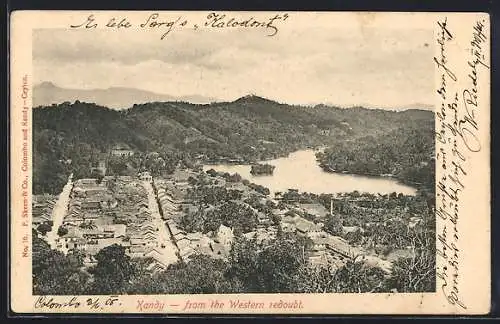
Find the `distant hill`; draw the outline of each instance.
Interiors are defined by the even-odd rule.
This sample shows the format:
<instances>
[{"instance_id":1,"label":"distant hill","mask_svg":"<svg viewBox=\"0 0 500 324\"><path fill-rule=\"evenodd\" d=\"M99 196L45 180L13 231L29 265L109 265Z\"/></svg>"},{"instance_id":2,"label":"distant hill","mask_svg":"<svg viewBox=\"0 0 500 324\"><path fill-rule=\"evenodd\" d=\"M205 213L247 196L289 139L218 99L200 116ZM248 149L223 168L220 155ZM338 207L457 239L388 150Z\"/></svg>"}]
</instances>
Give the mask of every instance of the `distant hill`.
<instances>
[{"instance_id":1,"label":"distant hill","mask_svg":"<svg viewBox=\"0 0 500 324\"><path fill-rule=\"evenodd\" d=\"M113 87L106 89L93 89L89 90L61 88L50 82L44 82L34 86L33 93L33 107L64 103L66 101L73 102L77 100L84 102L88 102L118 110L129 108L136 104L151 102L178 101L182 101L194 103L208 103L218 101L214 98L195 95L191 96L183 96L177 97L138 89L122 87Z\"/></svg>"},{"instance_id":2,"label":"distant hill","mask_svg":"<svg viewBox=\"0 0 500 324\"><path fill-rule=\"evenodd\" d=\"M309 107L284 104L253 95L243 97L231 102L220 102L209 104L195 104L183 102L150 102L142 104L134 104L130 109L116 110L80 100L39 107L33 110L33 123L34 184L35 192L58 191L59 187L50 182L56 179L63 184L65 180L57 175L81 169L77 174L82 174L92 160L102 152L108 152L113 146L125 144L137 152L153 152L186 158L201 156L209 160L216 160L220 158L235 159L253 162L285 155L293 151L309 147L328 146L352 142L361 137L370 136L376 137L400 128L419 128L434 131L434 113L423 110L390 111L381 109L350 108L346 109L320 105ZM63 163L69 160L73 161L69 166Z\"/></svg>"},{"instance_id":3,"label":"distant hill","mask_svg":"<svg viewBox=\"0 0 500 324\"><path fill-rule=\"evenodd\" d=\"M150 102L183 102L197 104L205 104L218 102L222 101L216 98L197 95L183 96L177 96L156 93L139 89L123 87L113 87L106 89L91 89L87 90L62 88L50 82L44 82L34 86L33 95L33 105L34 107L71 102L78 100L82 102L94 103L98 105L117 110L127 109L131 107L135 104L142 104ZM397 111L416 109L434 111L433 105L418 103L410 104L399 107L378 107L367 103L358 105L358 106L370 109L383 109ZM272 101L255 95L250 95L239 98L235 102L243 104L247 101L254 101L258 100L270 102ZM333 103L327 105L331 107L337 106Z\"/></svg>"},{"instance_id":4,"label":"distant hill","mask_svg":"<svg viewBox=\"0 0 500 324\"><path fill-rule=\"evenodd\" d=\"M416 110L423 110L434 111L435 107L431 104L417 103L410 104L398 106L375 106L371 104L365 103L367 104L361 104L354 106L344 107L346 108L361 107L369 109L381 109L395 111Z\"/></svg>"},{"instance_id":5,"label":"distant hill","mask_svg":"<svg viewBox=\"0 0 500 324\"><path fill-rule=\"evenodd\" d=\"M414 103L416 104L412 104L406 105L398 109L396 107L395 110L401 110L418 109L425 110L434 111L435 109L434 105L421 103Z\"/></svg>"}]
</instances>

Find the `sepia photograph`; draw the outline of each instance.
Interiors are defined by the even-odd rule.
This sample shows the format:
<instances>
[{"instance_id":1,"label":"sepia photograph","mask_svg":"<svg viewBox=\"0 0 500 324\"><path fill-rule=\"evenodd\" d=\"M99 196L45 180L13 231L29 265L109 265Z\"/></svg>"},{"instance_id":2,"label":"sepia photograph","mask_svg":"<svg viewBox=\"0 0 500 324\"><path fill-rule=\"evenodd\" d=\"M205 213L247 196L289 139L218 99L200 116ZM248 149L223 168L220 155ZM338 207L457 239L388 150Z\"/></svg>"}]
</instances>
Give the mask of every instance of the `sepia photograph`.
<instances>
[{"instance_id":1,"label":"sepia photograph","mask_svg":"<svg viewBox=\"0 0 500 324\"><path fill-rule=\"evenodd\" d=\"M433 95L433 62L426 58L434 54L433 27L400 29L375 25L365 29L332 30L316 36L314 28L300 28L265 38L261 30L250 31L244 37L231 31L218 32L209 38L190 41L197 31L169 35L162 42L135 32L117 34L110 30L91 33L85 30L34 30L33 35L33 207L33 294L81 294L312 293L435 292L435 161ZM291 38L303 33L304 40L294 44Z\"/></svg>"},{"instance_id":2,"label":"sepia photograph","mask_svg":"<svg viewBox=\"0 0 500 324\"><path fill-rule=\"evenodd\" d=\"M20 142L12 154L23 161L13 169L13 186L19 190L18 219L13 222L13 284L31 278L12 297L18 302L25 296L31 297L28 308L43 312L67 312L210 313L241 312L300 313L351 312L378 312L458 313L481 312L487 307L486 281L475 284L473 274L489 277L489 203L488 112L477 107L489 107L488 17L473 14L349 13L206 12L74 12L19 15L19 23L31 17L29 28L19 32L13 57L27 57L15 64L14 118L22 129L12 140ZM484 253L465 247L472 240L484 247Z\"/></svg>"}]
</instances>

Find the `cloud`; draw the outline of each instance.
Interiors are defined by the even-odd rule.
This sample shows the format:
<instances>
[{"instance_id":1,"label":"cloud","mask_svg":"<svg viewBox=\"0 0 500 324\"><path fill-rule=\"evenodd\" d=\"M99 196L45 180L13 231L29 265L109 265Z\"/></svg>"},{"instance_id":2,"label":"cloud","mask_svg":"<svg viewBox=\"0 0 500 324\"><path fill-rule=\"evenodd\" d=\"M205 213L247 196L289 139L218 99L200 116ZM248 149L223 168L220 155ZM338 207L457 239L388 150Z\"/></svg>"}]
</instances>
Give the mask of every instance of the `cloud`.
<instances>
[{"instance_id":1,"label":"cloud","mask_svg":"<svg viewBox=\"0 0 500 324\"><path fill-rule=\"evenodd\" d=\"M297 24L283 29L274 37L266 37L261 30L192 31L172 32L164 40L160 40L160 33L147 32L138 30L96 31L58 29L54 30L42 29L34 31L33 42L34 76L38 82L51 81L62 87L73 88L106 88L114 86L132 87L177 96L196 94L228 101L249 93L254 93L284 102L295 103L335 103L341 105L351 105L362 103L384 106L405 105L417 102L432 102L434 73L432 62L433 50L433 37L432 24L428 28L403 26L396 28L390 24L370 21L361 23L324 25L319 18L306 24Z\"/></svg>"}]
</instances>

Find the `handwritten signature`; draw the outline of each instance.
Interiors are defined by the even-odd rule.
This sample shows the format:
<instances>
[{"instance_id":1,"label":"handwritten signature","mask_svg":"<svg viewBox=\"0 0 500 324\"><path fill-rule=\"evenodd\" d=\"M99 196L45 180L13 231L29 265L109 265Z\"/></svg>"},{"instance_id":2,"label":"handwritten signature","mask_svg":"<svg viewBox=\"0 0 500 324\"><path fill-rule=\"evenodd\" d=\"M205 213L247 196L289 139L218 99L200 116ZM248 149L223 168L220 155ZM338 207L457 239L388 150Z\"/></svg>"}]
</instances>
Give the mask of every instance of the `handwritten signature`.
<instances>
[{"instance_id":1,"label":"handwritten signature","mask_svg":"<svg viewBox=\"0 0 500 324\"><path fill-rule=\"evenodd\" d=\"M436 187L437 193L436 216L442 221L438 225L438 231L436 252L443 262L437 269L436 275L440 282L440 291L449 303L464 309L468 309L461 296L460 285L462 278L460 266L460 235L459 226L461 211L461 197L466 189L464 179L468 176L466 152L478 152L482 149L479 134L480 126L478 118L478 110L480 106L479 75L482 69L489 69L485 57L484 46L487 39L484 21L477 21L473 27L471 42L470 56L467 61L468 73L468 79L461 81L467 86L457 91L457 86L458 77L453 71L454 66L450 66L447 44L454 40L453 32L446 19L437 22L439 38L436 40L440 50L439 58L434 57L437 68L441 72L439 85L437 91L441 100L441 108L436 114L440 129L436 133L436 161L436 165L441 168Z\"/></svg>"},{"instance_id":2,"label":"handwritten signature","mask_svg":"<svg viewBox=\"0 0 500 324\"><path fill-rule=\"evenodd\" d=\"M73 296L69 297L58 297L40 296L35 300L34 307L37 309L77 309L85 306L93 310L104 310L106 307L110 307L116 305L121 305L121 303L118 296L106 296L105 298L95 297L94 298L90 297L82 299L82 297Z\"/></svg>"},{"instance_id":3,"label":"handwritten signature","mask_svg":"<svg viewBox=\"0 0 500 324\"><path fill-rule=\"evenodd\" d=\"M181 16L174 18L166 18L155 12L150 14L144 19L137 23L132 22L129 17L113 17L102 24L97 17L93 14L88 15L84 20L78 23L70 25L70 28L91 30L99 28L126 29L134 27L145 30L163 30L160 39L162 40L175 29L190 28L197 30L201 28L220 29L234 28L249 29L262 29L267 31L266 35L271 37L276 35L279 31L277 23L287 21L289 17L288 13L280 14L275 14L267 18L259 19L252 16L248 18L240 18L214 12L207 15L203 21L190 22L189 20Z\"/></svg>"}]
</instances>

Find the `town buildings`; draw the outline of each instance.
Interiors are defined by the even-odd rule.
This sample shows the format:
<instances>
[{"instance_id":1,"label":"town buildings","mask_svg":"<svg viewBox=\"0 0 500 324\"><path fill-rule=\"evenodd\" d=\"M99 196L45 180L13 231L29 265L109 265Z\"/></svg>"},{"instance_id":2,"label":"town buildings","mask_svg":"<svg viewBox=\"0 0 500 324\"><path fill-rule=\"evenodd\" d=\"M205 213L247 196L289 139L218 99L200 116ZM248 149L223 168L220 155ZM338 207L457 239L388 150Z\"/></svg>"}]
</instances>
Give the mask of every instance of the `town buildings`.
<instances>
[{"instance_id":1,"label":"town buildings","mask_svg":"<svg viewBox=\"0 0 500 324\"><path fill-rule=\"evenodd\" d=\"M326 232L323 225L326 217L334 216L332 207L328 210L319 203L301 203L294 201L280 202L280 208L277 201L264 195L235 177L229 180L221 176L211 176L192 170L178 169L168 177L153 177L149 171L139 172L136 177L130 176L105 176L100 180L91 178L76 180L71 191L67 211L62 223L63 229L56 239L56 248L65 253L75 248L84 253L86 267L96 263L95 255L102 249L114 244L122 245L131 258L145 260L152 271L159 271L180 260L188 263L195 254L204 254L216 258L227 260L236 235L231 227L222 224L215 230L205 233L199 232L186 232L181 225L182 217L188 213L211 210L214 206L203 206L194 201L190 192L197 183L201 182L210 187L219 187L238 192L234 202L252 211L256 217L255 228L248 232L238 234L250 239L255 239L262 248L276 240L280 232L293 233L309 241L305 256L312 267L327 267L334 269L360 256L390 272L391 262L369 253L361 248L350 245L344 238ZM34 199L33 210L33 225L39 225L50 221L50 213L56 201L55 197L44 196ZM357 226L343 226L343 234L364 230ZM412 219L412 225L418 221Z\"/></svg>"},{"instance_id":2,"label":"town buildings","mask_svg":"<svg viewBox=\"0 0 500 324\"><path fill-rule=\"evenodd\" d=\"M43 195L34 195L32 201L32 223L35 228L42 224L49 224L52 220L52 211L56 203L57 197L50 195L47 194Z\"/></svg>"}]
</instances>

